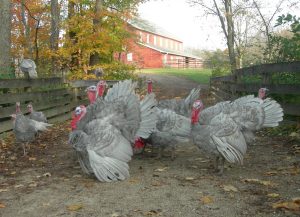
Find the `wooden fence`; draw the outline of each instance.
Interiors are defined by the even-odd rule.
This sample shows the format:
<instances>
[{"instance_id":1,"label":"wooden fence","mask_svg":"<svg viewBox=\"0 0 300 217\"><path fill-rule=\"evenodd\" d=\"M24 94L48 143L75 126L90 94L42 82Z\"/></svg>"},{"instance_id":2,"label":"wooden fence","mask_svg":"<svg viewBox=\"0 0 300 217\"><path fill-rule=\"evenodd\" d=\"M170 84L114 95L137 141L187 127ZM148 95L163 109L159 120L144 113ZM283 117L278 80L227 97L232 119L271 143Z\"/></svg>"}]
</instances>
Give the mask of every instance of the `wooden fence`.
<instances>
[{"instance_id":1,"label":"wooden fence","mask_svg":"<svg viewBox=\"0 0 300 217\"><path fill-rule=\"evenodd\" d=\"M15 112L15 102L21 102L21 109L24 114L27 114L27 103L32 102L35 111L43 111L47 117L50 123L65 121L71 118L71 113L76 106L83 104L88 105L85 89L89 86L97 83L97 80L82 81L84 80L76 81L64 81L63 78L49 78L45 79L41 78L42 79L33 79L29 80L25 79L6 79L0 80L0 133L11 130L12 128L12 122L9 116ZM117 81L107 81L108 85L111 85Z\"/></svg>"},{"instance_id":2,"label":"wooden fence","mask_svg":"<svg viewBox=\"0 0 300 217\"><path fill-rule=\"evenodd\" d=\"M236 70L234 75L218 77L212 77L210 80L210 85L212 93L218 101L228 100L232 100L242 95L253 93L257 94L259 88L264 87L268 88L273 97L281 104L284 110L285 114L300 116L300 61L297 62L287 63L265 64Z\"/></svg>"},{"instance_id":3,"label":"wooden fence","mask_svg":"<svg viewBox=\"0 0 300 217\"><path fill-rule=\"evenodd\" d=\"M184 60L167 60L164 64L165 67L176 68L183 68L181 69L188 68L197 68L195 69L203 68L204 61L196 59L189 59L191 58Z\"/></svg>"}]
</instances>

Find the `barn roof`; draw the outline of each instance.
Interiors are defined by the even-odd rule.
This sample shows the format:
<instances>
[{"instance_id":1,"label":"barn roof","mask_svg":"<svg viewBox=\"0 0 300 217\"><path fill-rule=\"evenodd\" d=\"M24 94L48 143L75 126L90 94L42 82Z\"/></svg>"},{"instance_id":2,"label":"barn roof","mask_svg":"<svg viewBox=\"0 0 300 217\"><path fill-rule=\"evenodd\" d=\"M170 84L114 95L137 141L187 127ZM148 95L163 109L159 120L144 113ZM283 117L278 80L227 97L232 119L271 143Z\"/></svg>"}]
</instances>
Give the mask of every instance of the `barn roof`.
<instances>
[{"instance_id":1,"label":"barn roof","mask_svg":"<svg viewBox=\"0 0 300 217\"><path fill-rule=\"evenodd\" d=\"M176 40L180 42L182 42L182 40L168 32L164 29L147 20L145 20L139 17L136 17L127 22L130 24L130 25L138 29L152 33L172 39Z\"/></svg>"},{"instance_id":2,"label":"barn roof","mask_svg":"<svg viewBox=\"0 0 300 217\"><path fill-rule=\"evenodd\" d=\"M179 56L182 56L190 58L202 60L202 58L185 52L179 51L170 50L165 48L159 47L153 45L141 43L138 43L141 45L157 51L163 53L171 54Z\"/></svg>"}]
</instances>

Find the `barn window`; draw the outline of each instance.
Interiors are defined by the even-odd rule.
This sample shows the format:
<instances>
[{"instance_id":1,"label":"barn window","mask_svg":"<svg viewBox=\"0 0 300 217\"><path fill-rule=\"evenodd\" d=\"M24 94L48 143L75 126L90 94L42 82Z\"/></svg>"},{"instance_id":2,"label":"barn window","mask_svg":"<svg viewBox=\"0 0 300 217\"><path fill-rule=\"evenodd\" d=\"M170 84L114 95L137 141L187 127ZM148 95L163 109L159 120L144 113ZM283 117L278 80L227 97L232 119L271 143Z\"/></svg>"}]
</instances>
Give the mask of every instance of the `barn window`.
<instances>
[{"instance_id":1,"label":"barn window","mask_svg":"<svg viewBox=\"0 0 300 217\"><path fill-rule=\"evenodd\" d=\"M157 39L155 35L154 36L153 40L155 40L153 42L155 46L157 42L156 39L157 41Z\"/></svg>"},{"instance_id":2,"label":"barn window","mask_svg":"<svg viewBox=\"0 0 300 217\"><path fill-rule=\"evenodd\" d=\"M150 38L150 35L148 33L146 37L146 41L149 45Z\"/></svg>"},{"instance_id":3,"label":"barn window","mask_svg":"<svg viewBox=\"0 0 300 217\"><path fill-rule=\"evenodd\" d=\"M160 45L162 48L163 44L163 38L160 37Z\"/></svg>"},{"instance_id":4,"label":"barn window","mask_svg":"<svg viewBox=\"0 0 300 217\"><path fill-rule=\"evenodd\" d=\"M133 57L132 59L133 56L132 53L128 53L127 56L127 61L132 61Z\"/></svg>"},{"instance_id":5,"label":"barn window","mask_svg":"<svg viewBox=\"0 0 300 217\"><path fill-rule=\"evenodd\" d=\"M143 35L141 31L140 33L140 42L144 42L143 41L142 37L143 39Z\"/></svg>"}]
</instances>

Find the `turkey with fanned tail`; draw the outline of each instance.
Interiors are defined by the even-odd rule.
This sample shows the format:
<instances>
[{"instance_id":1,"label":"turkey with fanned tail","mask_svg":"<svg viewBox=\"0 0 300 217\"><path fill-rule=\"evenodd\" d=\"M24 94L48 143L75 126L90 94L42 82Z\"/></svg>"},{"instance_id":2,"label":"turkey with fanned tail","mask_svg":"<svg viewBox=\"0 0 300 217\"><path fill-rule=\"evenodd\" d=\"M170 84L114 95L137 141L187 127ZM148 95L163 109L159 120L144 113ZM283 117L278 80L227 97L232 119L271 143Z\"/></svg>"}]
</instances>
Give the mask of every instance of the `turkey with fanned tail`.
<instances>
[{"instance_id":1,"label":"turkey with fanned tail","mask_svg":"<svg viewBox=\"0 0 300 217\"><path fill-rule=\"evenodd\" d=\"M72 121L72 131L68 140L76 151L80 165L84 172L90 175L94 174L99 181L107 182L123 180L129 177L129 168L128 163L131 159L133 153L131 144L134 142L136 137L148 138L151 133L155 130L157 120L157 116L155 109L157 103L154 94L147 95L141 102L135 92L136 83L129 80L117 82L108 92L104 98L97 98L95 102L86 108L83 105L76 108L74 117Z\"/></svg>"},{"instance_id":2,"label":"turkey with fanned tail","mask_svg":"<svg viewBox=\"0 0 300 217\"><path fill-rule=\"evenodd\" d=\"M211 154L216 156L216 169L218 169L220 159L221 162L220 172L222 175L225 161L226 160L231 163L243 164L243 160L247 149L247 144L253 141L254 131L267 127L275 127L279 125L279 122L283 120L283 111L280 105L274 100L268 99L261 99L250 95L248 96L242 97L232 102L228 101L219 103L213 106L203 110L203 105L201 99L194 102L192 114L192 139L194 143L207 154Z\"/></svg>"}]
</instances>

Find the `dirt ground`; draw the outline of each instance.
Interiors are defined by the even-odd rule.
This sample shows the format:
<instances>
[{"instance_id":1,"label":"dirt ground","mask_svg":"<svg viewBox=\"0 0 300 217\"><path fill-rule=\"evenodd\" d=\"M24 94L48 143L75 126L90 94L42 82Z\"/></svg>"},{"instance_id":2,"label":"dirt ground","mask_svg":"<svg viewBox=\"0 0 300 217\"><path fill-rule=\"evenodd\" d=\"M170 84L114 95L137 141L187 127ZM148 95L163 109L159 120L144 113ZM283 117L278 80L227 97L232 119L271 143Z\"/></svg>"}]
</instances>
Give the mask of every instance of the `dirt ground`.
<instances>
[{"instance_id":1,"label":"dirt ground","mask_svg":"<svg viewBox=\"0 0 300 217\"><path fill-rule=\"evenodd\" d=\"M155 159L156 150L146 149L144 155L135 155L130 163L130 179L121 182L109 183L100 183L94 178L83 175L71 146L67 144L68 136L70 130L69 122L56 125L48 132L43 134L31 145L28 156L22 158L22 149L14 145L14 137L10 134L5 135L0 141L0 217L23 217L66 216L79 217L83 216L92 217L140 217L144 216L187 217L206 216L213 217L226 216L230 217L239 216L299 216L300 196L300 144L292 138L278 135L270 135L265 131L259 132L255 144L249 147L243 166L225 164L224 176L219 176L213 172L213 160L207 158L192 144L180 144L176 151L176 158L173 162L169 156L170 152L166 152L167 156L159 160ZM154 90L159 98L184 97L197 83L170 76L163 76L145 75L151 77L154 81ZM204 85L202 97L206 103L211 103Z\"/></svg>"}]
</instances>

